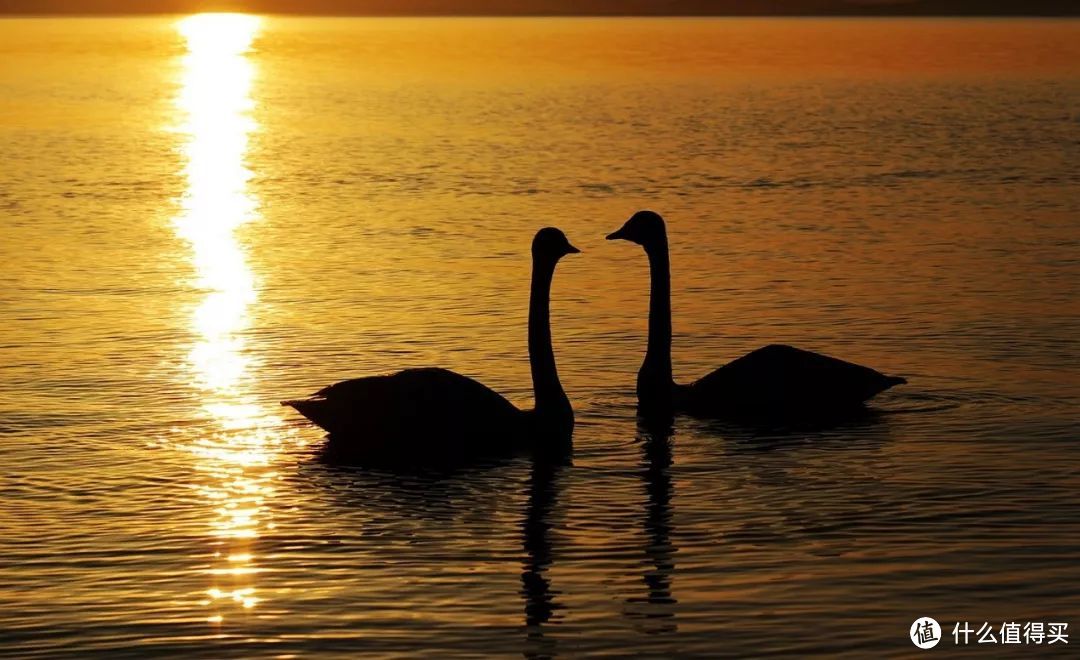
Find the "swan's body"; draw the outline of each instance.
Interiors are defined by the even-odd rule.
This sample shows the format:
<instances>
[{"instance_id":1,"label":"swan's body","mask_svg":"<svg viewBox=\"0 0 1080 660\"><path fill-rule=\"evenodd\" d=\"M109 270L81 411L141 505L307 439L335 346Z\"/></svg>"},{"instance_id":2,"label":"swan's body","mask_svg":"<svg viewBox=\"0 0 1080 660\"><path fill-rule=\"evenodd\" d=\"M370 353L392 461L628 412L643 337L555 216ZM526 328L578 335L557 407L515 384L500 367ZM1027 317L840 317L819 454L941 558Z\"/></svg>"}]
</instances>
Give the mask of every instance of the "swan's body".
<instances>
[{"instance_id":1,"label":"swan's body","mask_svg":"<svg viewBox=\"0 0 1080 660\"><path fill-rule=\"evenodd\" d=\"M374 455L387 455L402 449L409 451L422 444L428 453L434 448L448 457L476 453L491 453L520 436L519 425L523 413L495 391L466 376L442 368L416 368L390 374L346 380L324 388L308 399L284 402L328 432L334 444L355 445L355 449Z\"/></svg>"},{"instance_id":2,"label":"swan's body","mask_svg":"<svg viewBox=\"0 0 1080 660\"><path fill-rule=\"evenodd\" d=\"M569 441L574 425L573 411L559 380L552 349L549 319L550 285L557 261L564 255L578 252L558 229L548 228L539 231L532 244L533 270L530 297L528 343L536 406L534 410L520 410L499 394L471 378L442 368L408 369L392 374L346 380L323 388L307 399L283 401L329 433L330 445L338 452L362 458L393 458L413 462L435 462L511 452L535 444L555 445Z\"/></svg>"},{"instance_id":3,"label":"swan's body","mask_svg":"<svg viewBox=\"0 0 1080 660\"><path fill-rule=\"evenodd\" d=\"M828 356L780 344L773 344L753 351L714 371L689 385L676 385L676 401L679 408L697 416L745 416L759 417L778 413L783 416L805 417L840 412L860 405L877 394L895 385L906 382L903 378L887 376L873 369Z\"/></svg>"},{"instance_id":4,"label":"swan's body","mask_svg":"<svg viewBox=\"0 0 1080 660\"><path fill-rule=\"evenodd\" d=\"M662 218L651 210L637 213L619 230L606 238L629 240L643 246L649 258L651 280L648 347L637 381L639 409L644 416L665 416L680 412L702 417L785 419L829 416L857 409L867 400L892 386L906 382L903 378L887 376L873 369L809 351L778 344L763 347L735 360L688 385L677 385L672 378L671 353L670 270L666 229Z\"/></svg>"}]
</instances>

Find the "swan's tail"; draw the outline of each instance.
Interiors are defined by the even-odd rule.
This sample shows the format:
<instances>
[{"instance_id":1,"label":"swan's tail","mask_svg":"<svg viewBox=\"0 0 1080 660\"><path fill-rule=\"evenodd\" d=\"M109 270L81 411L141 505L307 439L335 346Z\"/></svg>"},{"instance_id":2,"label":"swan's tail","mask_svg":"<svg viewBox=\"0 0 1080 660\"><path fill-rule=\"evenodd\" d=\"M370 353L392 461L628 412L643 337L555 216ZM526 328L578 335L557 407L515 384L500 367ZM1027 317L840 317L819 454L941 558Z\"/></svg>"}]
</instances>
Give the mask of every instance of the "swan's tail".
<instances>
[{"instance_id":1,"label":"swan's tail","mask_svg":"<svg viewBox=\"0 0 1080 660\"><path fill-rule=\"evenodd\" d=\"M300 410L307 405L324 399L320 398L302 399L284 400L280 401L280 405L292 407L295 409Z\"/></svg>"},{"instance_id":2,"label":"swan's tail","mask_svg":"<svg viewBox=\"0 0 1080 660\"><path fill-rule=\"evenodd\" d=\"M280 401L281 405L291 407L313 423L329 431L328 425L330 422L328 407L328 402L325 398L319 397L313 398Z\"/></svg>"},{"instance_id":3,"label":"swan's tail","mask_svg":"<svg viewBox=\"0 0 1080 660\"><path fill-rule=\"evenodd\" d=\"M865 397L861 400L864 403L875 396L897 385L907 384L907 380L902 377L879 374L879 378L869 384L869 389L864 391Z\"/></svg>"}]
</instances>

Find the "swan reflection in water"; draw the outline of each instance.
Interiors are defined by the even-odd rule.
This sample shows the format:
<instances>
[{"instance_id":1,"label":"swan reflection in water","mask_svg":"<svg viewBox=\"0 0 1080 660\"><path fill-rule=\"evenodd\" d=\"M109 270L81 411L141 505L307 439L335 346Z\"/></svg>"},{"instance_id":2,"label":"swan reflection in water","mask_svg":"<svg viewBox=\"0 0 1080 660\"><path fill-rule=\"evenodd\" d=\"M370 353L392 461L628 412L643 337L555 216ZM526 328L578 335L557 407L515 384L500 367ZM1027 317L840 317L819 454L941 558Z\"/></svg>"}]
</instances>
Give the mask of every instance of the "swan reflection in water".
<instances>
[{"instance_id":1,"label":"swan reflection in water","mask_svg":"<svg viewBox=\"0 0 1080 660\"><path fill-rule=\"evenodd\" d=\"M672 528L672 480L670 471L673 461L671 444L672 428L668 425L639 427L639 439L642 452L639 472L646 493L642 521L645 539L643 567L644 595L626 599L625 615L647 634L669 634L677 632L675 617L676 600L672 594L672 576L675 569L674 555L676 550L670 539ZM525 656L531 658L555 657L557 651L554 641L544 637L545 626L558 620L562 607L556 599L560 592L552 587L548 573L554 561L552 530L555 526L552 517L560 491L560 479L566 464L549 461L533 461L528 486L528 501L522 524L522 533L525 556L522 573L522 592L525 599L525 618L527 641Z\"/></svg>"},{"instance_id":2,"label":"swan reflection in water","mask_svg":"<svg viewBox=\"0 0 1080 660\"><path fill-rule=\"evenodd\" d=\"M532 465L528 487L529 496L522 524L522 535L525 554L521 578L523 595L525 599L525 625L527 640L525 655L530 658L552 657L555 653L554 642L544 639L544 629L560 607L554 599L558 592L553 590L547 572L553 561L551 530L553 526L551 517L557 498L559 477L564 467L563 463L545 460L535 460Z\"/></svg>"},{"instance_id":3,"label":"swan reflection in water","mask_svg":"<svg viewBox=\"0 0 1080 660\"><path fill-rule=\"evenodd\" d=\"M415 545L418 524L432 534L431 539L450 548L455 542L445 526L479 519L493 521L497 507L493 503L503 500L513 491L527 493L517 524L522 545L513 558L520 561L520 595L523 600L523 627L526 637L524 653L528 657L550 657L555 655L555 642L544 635L546 626L558 622L562 606L556 601L560 592L553 588L548 574L554 559L552 532L559 522L553 520L567 470L572 464L572 451L562 450L563 444L552 442L558 449L534 453L532 458L500 457L437 469L426 467L357 463L352 456L339 454L331 443L325 444L302 470L310 473L299 482L317 486L323 494L329 494L343 511L352 511L359 518L348 523L348 527L378 540L380 545L386 545L389 539L406 536ZM519 475L528 466L528 478L521 482Z\"/></svg>"},{"instance_id":4,"label":"swan reflection in water","mask_svg":"<svg viewBox=\"0 0 1080 660\"><path fill-rule=\"evenodd\" d=\"M494 520L495 502L523 489L525 496L516 524L521 544L516 553L520 578L522 653L531 659L559 655L558 640L550 634L562 624L568 608L561 600L563 592L552 580L551 572L558 558L558 529L562 526L560 502L573 471L571 454L497 459L441 471L373 468L341 463L329 447L324 447L318 461L308 466L317 473L300 481L315 484L360 518L347 524L382 545L399 536L408 537L413 546L422 547L428 543L416 545L417 523L425 530L423 537L441 548L428 546L434 558L468 550L454 545L467 538L475 538L475 528L462 538L460 530L440 529L446 526ZM676 549L671 541L673 492L671 430L640 429L641 460L637 472L644 489L644 505L632 514L644 532L640 555L641 592L625 599L623 614L641 634L651 635L676 634L676 601L672 589ZM527 479L520 480L521 469L528 469Z\"/></svg>"},{"instance_id":5,"label":"swan reflection in water","mask_svg":"<svg viewBox=\"0 0 1080 660\"><path fill-rule=\"evenodd\" d=\"M672 514L671 510L672 490L671 466L673 462L671 445L672 429L667 423L639 427L638 437L642 453L639 473L642 479L646 495L642 525L646 541L644 549L644 574L645 596L626 599L626 617L638 622L646 633L655 634L673 633L677 631L674 608L677 602L672 593L672 575L675 569L674 556L676 549L670 539L672 528Z\"/></svg>"}]
</instances>

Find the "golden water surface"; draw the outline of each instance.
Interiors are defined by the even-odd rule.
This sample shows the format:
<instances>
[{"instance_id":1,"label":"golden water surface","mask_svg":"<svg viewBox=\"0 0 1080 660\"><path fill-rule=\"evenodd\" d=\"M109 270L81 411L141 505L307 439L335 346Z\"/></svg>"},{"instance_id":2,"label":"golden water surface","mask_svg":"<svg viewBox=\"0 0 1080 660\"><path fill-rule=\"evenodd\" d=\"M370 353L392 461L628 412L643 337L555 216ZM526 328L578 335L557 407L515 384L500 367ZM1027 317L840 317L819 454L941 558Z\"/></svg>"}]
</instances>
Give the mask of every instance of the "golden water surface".
<instances>
[{"instance_id":1,"label":"golden water surface","mask_svg":"<svg viewBox=\"0 0 1080 660\"><path fill-rule=\"evenodd\" d=\"M943 622L1080 621L1078 478L1080 215L1080 24L1073 21L434 19L307 19L211 14L149 19L0 19L0 485L0 647L18 657L67 655L244 657L412 652L505 654L905 654L909 623L926 614ZM573 465L548 471L522 460L452 475L405 475L327 465L317 458L322 435L276 404L342 378L434 363L476 377L524 406L530 399L525 329L531 234L555 224L584 252L561 263L553 287L553 332L560 373L578 416ZM633 422L633 381L645 344L648 264L637 247L602 240L634 210L650 207L668 217L672 256L676 378L686 382L753 348L779 340L873 366L911 381L874 402L881 414L855 425L780 435L678 420L671 438L644 437Z\"/></svg>"}]
</instances>

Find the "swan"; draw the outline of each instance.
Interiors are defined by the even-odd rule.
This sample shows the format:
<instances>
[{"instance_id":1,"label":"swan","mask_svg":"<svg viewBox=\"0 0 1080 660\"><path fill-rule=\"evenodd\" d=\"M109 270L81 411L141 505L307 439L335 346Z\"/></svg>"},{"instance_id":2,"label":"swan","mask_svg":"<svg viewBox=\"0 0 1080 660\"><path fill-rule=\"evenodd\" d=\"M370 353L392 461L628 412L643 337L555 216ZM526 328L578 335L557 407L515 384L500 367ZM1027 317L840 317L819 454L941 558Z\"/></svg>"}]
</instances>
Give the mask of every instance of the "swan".
<instances>
[{"instance_id":1,"label":"swan","mask_svg":"<svg viewBox=\"0 0 1080 660\"><path fill-rule=\"evenodd\" d=\"M413 368L394 373L346 380L323 388L309 398L281 401L329 433L328 447L350 457L403 459L410 462L443 461L508 452L533 443L540 449L542 440L551 445L568 442L574 427L574 412L558 377L551 339L549 317L550 288L556 265L563 256L579 252L559 229L548 227L538 231L532 243L532 273L528 321L528 348L535 401L533 410L519 410L504 397L469 377L441 368Z\"/></svg>"},{"instance_id":2,"label":"swan","mask_svg":"<svg viewBox=\"0 0 1080 660\"><path fill-rule=\"evenodd\" d=\"M824 355L780 344L772 344L750 352L688 385L673 383L671 360L671 341L672 337L669 256L665 222L659 214L646 210L636 213L618 230L607 236L608 240L626 240L642 246L649 258L651 283L647 351L637 377L639 412L646 417L667 417L679 411L701 417L780 419L829 417L857 410L870 398L895 385L906 383L904 378L885 375L873 369Z\"/></svg>"}]
</instances>

